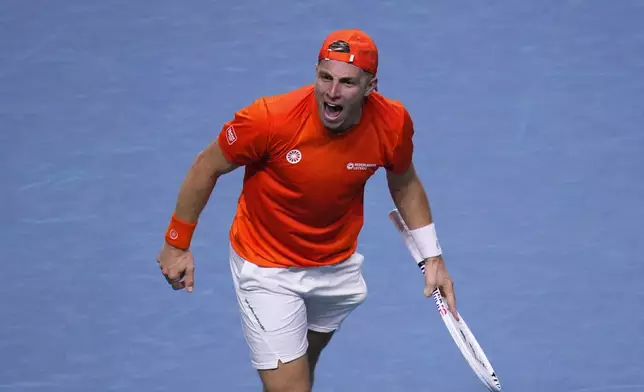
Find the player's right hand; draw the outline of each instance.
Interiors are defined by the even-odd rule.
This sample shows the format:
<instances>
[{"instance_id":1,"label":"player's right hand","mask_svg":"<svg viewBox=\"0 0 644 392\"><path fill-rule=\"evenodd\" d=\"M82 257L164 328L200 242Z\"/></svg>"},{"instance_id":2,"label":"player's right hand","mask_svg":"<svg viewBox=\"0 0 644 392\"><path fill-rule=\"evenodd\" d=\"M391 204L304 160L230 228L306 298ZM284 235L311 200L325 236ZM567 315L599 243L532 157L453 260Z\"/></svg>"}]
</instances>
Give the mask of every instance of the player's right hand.
<instances>
[{"instance_id":1,"label":"player's right hand","mask_svg":"<svg viewBox=\"0 0 644 392\"><path fill-rule=\"evenodd\" d=\"M456 320L459 320L458 312L456 306L456 301L454 289L454 284L446 268L443 258L440 255L435 257L431 257L425 260L425 275L426 285L424 291L424 295L427 297L431 297L435 289L438 288L445 299L451 312Z\"/></svg>"},{"instance_id":2,"label":"player's right hand","mask_svg":"<svg viewBox=\"0 0 644 392\"><path fill-rule=\"evenodd\" d=\"M194 288L194 261L192 253L188 250L183 250L164 243L164 244L157 258L158 262L163 274L168 282L174 290L179 290L186 289L190 294Z\"/></svg>"}]
</instances>

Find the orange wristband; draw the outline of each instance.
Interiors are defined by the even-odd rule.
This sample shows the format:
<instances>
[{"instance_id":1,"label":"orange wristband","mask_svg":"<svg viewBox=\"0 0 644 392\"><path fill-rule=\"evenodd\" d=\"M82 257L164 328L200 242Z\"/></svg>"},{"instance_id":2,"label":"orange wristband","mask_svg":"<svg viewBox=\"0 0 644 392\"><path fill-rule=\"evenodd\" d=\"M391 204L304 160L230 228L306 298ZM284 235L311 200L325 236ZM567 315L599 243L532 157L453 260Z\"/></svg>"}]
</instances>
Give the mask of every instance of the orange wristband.
<instances>
[{"instance_id":1,"label":"orange wristband","mask_svg":"<svg viewBox=\"0 0 644 392\"><path fill-rule=\"evenodd\" d=\"M186 250L189 248L193 234L197 224L183 221L179 219L173 214L167 229L165 237L167 243L177 248Z\"/></svg>"}]
</instances>

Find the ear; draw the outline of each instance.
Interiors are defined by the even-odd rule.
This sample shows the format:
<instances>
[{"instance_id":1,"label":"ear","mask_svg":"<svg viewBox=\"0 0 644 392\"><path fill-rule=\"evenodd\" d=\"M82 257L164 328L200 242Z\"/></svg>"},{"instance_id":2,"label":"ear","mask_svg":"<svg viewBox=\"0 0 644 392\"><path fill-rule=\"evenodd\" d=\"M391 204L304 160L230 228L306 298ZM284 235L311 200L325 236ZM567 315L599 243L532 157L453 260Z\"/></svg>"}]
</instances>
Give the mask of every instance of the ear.
<instances>
[{"instance_id":1,"label":"ear","mask_svg":"<svg viewBox=\"0 0 644 392\"><path fill-rule=\"evenodd\" d=\"M366 90L364 95L367 96L371 94L371 93L375 91L377 92L378 90L378 78L377 76L373 76L368 83Z\"/></svg>"}]
</instances>

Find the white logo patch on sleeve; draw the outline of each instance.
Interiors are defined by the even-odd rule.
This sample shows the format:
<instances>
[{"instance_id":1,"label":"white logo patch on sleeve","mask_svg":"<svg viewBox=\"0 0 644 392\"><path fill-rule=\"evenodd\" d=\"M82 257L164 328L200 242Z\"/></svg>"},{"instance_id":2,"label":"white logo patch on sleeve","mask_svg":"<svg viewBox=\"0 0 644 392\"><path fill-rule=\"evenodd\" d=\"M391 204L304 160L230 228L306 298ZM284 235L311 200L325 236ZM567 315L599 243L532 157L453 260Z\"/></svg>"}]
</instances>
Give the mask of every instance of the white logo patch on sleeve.
<instances>
[{"instance_id":1,"label":"white logo patch on sleeve","mask_svg":"<svg viewBox=\"0 0 644 392\"><path fill-rule=\"evenodd\" d=\"M238 140L233 126L232 125L228 127L226 131L226 137L229 145L231 145Z\"/></svg>"}]
</instances>

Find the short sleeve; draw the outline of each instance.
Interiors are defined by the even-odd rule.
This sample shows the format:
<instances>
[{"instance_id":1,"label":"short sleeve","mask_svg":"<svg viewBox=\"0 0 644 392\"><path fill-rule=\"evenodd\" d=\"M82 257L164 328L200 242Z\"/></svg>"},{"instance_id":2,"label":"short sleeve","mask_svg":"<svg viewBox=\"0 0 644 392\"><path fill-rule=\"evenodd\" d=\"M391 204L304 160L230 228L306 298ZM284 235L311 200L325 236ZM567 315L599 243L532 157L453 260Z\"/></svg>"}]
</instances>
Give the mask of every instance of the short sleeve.
<instances>
[{"instance_id":1,"label":"short sleeve","mask_svg":"<svg viewBox=\"0 0 644 392\"><path fill-rule=\"evenodd\" d=\"M403 109L402 129L398 133L398 138L394 146L386 169L396 174L401 174L408 170L409 166L411 165L413 152L413 141L414 129L413 122L407 110Z\"/></svg>"},{"instance_id":2,"label":"short sleeve","mask_svg":"<svg viewBox=\"0 0 644 392\"><path fill-rule=\"evenodd\" d=\"M218 143L227 160L232 163L238 165L246 165L263 159L266 155L270 137L270 119L264 99L259 99L252 104L236 112L233 119L224 124L218 136Z\"/></svg>"}]
</instances>

